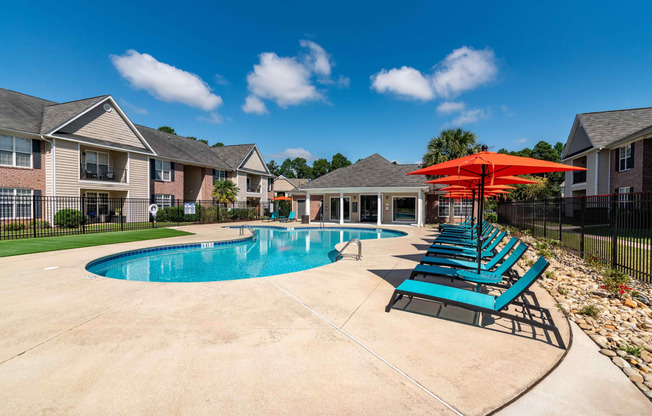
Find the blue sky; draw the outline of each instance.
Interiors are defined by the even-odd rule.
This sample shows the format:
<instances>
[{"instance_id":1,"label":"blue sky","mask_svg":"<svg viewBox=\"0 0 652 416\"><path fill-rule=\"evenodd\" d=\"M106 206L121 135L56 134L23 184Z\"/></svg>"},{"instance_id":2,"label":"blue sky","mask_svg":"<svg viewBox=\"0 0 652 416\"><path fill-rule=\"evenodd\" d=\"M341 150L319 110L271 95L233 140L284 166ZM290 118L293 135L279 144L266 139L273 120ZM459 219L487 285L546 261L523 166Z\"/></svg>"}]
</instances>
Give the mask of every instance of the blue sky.
<instances>
[{"instance_id":1,"label":"blue sky","mask_svg":"<svg viewBox=\"0 0 652 416\"><path fill-rule=\"evenodd\" d=\"M443 129L460 125L475 132L481 141L494 148L516 150L540 141L566 141L575 113L652 106L652 9L646 1L618 4L604 1L544 2L489 2L324 2L226 2L222 5L173 2L142 3L113 1L107 2L5 2L0 29L1 87L61 102L110 93L134 122L154 127L170 125L179 133L231 144L256 142L267 159L296 155L318 158L341 152L353 161L377 152L391 160L408 163L420 160L428 140Z\"/></svg>"}]
</instances>

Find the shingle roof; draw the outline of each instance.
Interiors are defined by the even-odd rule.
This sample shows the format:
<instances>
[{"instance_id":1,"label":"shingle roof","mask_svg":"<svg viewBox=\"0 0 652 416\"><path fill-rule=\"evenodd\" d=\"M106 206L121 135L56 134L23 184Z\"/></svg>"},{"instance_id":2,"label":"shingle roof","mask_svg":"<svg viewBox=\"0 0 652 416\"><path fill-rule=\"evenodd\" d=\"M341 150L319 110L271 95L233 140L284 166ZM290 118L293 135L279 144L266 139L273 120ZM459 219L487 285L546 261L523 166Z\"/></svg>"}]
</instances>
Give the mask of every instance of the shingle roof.
<instances>
[{"instance_id":1,"label":"shingle roof","mask_svg":"<svg viewBox=\"0 0 652 416\"><path fill-rule=\"evenodd\" d=\"M307 178L285 178L285 179L297 188L300 188L301 186L302 185L309 182L311 180Z\"/></svg>"},{"instance_id":2,"label":"shingle roof","mask_svg":"<svg viewBox=\"0 0 652 416\"><path fill-rule=\"evenodd\" d=\"M217 156L211 147L199 141L194 140L181 136L164 132L148 127L140 125L135 125L138 130L157 155L166 158L194 163L219 169L235 170L232 166Z\"/></svg>"},{"instance_id":3,"label":"shingle roof","mask_svg":"<svg viewBox=\"0 0 652 416\"><path fill-rule=\"evenodd\" d=\"M324 175L301 186L300 189L339 188L372 187L426 187L424 177L419 175L406 175L406 173L419 169L419 165L395 165L390 162L378 154L374 154L347 167L341 168Z\"/></svg>"},{"instance_id":4,"label":"shingle roof","mask_svg":"<svg viewBox=\"0 0 652 416\"><path fill-rule=\"evenodd\" d=\"M614 143L633 135L652 126L652 107L642 108L610 111L578 114L577 117L587 133L594 147L607 147Z\"/></svg>"},{"instance_id":5,"label":"shingle roof","mask_svg":"<svg viewBox=\"0 0 652 416\"><path fill-rule=\"evenodd\" d=\"M44 108L57 103L9 90L0 88L0 126L8 129L30 133L39 134L40 130Z\"/></svg>"},{"instance_id":6,"label":"shingle roof","mask_svg":"<svg viewBox=\"0 0 652 416\"><path fill-rule=\"evenodd\" d=\"M46 107L43 111L42 122L40 130L41 134L49 133L54 129L60 126L67 121L101 101L109 97L109 95L104 95L95 97L58 104L53 104Z\"/></svg>"},{"instance_id":7,"label":"shingle roof","mask_svg":"<svg viewBox=\"0 0 652 416\"><path fill-rule=\"evenodd\" d=\"M255 144L243 144L239 145L234 145L215 147L211 149L219 158L223 160L235 170L239 167L251 151Z\"/></svg>"}]
</instances>

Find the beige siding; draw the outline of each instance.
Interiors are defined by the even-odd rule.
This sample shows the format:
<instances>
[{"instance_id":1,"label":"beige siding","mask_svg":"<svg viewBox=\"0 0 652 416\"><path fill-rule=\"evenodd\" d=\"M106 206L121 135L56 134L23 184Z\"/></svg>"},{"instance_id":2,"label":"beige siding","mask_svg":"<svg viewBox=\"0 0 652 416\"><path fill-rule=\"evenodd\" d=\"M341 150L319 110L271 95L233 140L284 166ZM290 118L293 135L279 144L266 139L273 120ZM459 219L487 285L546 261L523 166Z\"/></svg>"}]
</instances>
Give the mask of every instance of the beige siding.
<instances>
[{"instance_id":1,"label":"beige siding","mask_svg":"<svg viewBox=\"0 0 652 416\"><path fill-rule=\"evenodd\" d=\"M63 140L55 139L56 143L55 158L55 180L56 196L64 196L75 197L79 196L79 155L77 143Z\"/></svg>"},{"instance_id":2,"label":"beige siding","mask_svg":"<svg viewBox=\"0 0 652 416\"><path fill-rule=\"evenodd\" d=\"M267 193L268 187L268 180L270 180L266 177L263 177L261 180L261 193L262 191L261 201L265 202L266 201L268 200L268 191Z\"/></svg>"},{"instance_id":3,"label":"beige siding","mask_svg":"<svg viewBox=\"0 0 652 416\"><path fill-rule=\"evenodd\" d=\"M243 169L248 169L260 171L266 171L266 168L264 163L256 151L253 151L243 165Z\"/></svg>"},{"instance_id":4,"label":"beige siding","mask_svg":"<svg viewBox=\"0 0 652 416\"><path fill-rule=\"evenodd\" d=\"M274 191L277 192L287 192L292 190L296 187L295 186L285 179L276 179L274 183Z\"/></svg>"},{"instance_id":5,"label":"beige siding","mask_svg":"<svg viewBox=\"0 0 652 416\"><path fill-rule=\"evenodd\" d=\"M586 195L596 195L596 171L597 167L596 164L597 159L596 158L597 150L592 150L587 155L587 180Z\"/></svg>"},{"instance_id":6,"label":"beige siding","mask_svg":"<svg viewBox=\"0 0 652 416\"><path fill-rule=\"evenodd\" d=\"M237 174L236 181L237 187L239 188L238 197L238 201L246 201L246 180L247 174L238 172Z\"/></svg>"},{"instance_id":7,"label":"beige siding","mask_svg":"<svg viewBox=\"0 0 652 416\"><path fill-rule=\"evenodd\" d=\"M610 151L605 149L599 152L598 171L598 194L602 195L610 193L609 174L610 176L610 161L611 163Z\"/></svg>"},{"instance_id":8,"label":"beige siding","mask_svg":"<svg viewBox=\"0 0 652 416\"><path fill-rule=\"evenodd\" d=\"M149 184L149 165L148 156L139 154L129 153L129 198L144 198L149 199L149 194L148 190Z\"/></svg>"},{"instance_id":9,"label":"beige siding","mask_svg":"<svg viewBox=\"0 0 652 416\"><path fill-rule=\"evenodd\" d=\"M52 189L53 181L52 156L52 151L50 143L46 142L45 145L45 170L46 174L45 191L45 196L53 196L53 187Z\"/></svg>"},{"instance_id":10,"label":"beige siding","mask_svg":"<svg viewBox=\"0 0 652 416\"><path fill-rule=\"evenodd\" d=\"M126 122L115 109L109 112L104 111L102 104L62 128L61 131L78 135L136 147L145 150L146 148Z\"/></svg>"}]
</instances>

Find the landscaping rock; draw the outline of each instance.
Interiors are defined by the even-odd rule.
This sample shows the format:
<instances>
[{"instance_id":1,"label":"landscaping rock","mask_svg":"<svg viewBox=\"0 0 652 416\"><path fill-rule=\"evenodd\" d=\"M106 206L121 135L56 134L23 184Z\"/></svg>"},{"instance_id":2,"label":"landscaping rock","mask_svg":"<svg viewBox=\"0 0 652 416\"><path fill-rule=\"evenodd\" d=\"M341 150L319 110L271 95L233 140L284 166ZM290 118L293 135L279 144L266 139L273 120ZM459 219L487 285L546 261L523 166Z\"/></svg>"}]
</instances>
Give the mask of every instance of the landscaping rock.
<instances>
[{"instance_id":1,"label":"landscaping rock","mask_svg":"<svg viewBox=\"0 0 652 416\"><path fill-rule=\"evenodd\" d=\"M613 357L612 360L612 362L620 368L630 367L628 363L626 361L619 357Z\"/></svg>"},{"instance_id":2,"label":"landscaping rock","mask_svg":"<svg viewBox=\"0 0 652 416\"><path fill-rule=\"evenodd\" d=\"M613 351L609 349L601 349L600 352L604 355L610 357L615 357L616 355L617 354Z\"/></svg>"},{"instance_id":3,"label":"landscaping rock","mask_svg":"<svg viewBox=\"0 0 652 416\"><path fill-rule=\"evenodd\" d=\"M623 301L623 305L624 305L631 308L637 308L637 303L634 301L630 299L626 299Z\"/></svg>"}]
</instances>

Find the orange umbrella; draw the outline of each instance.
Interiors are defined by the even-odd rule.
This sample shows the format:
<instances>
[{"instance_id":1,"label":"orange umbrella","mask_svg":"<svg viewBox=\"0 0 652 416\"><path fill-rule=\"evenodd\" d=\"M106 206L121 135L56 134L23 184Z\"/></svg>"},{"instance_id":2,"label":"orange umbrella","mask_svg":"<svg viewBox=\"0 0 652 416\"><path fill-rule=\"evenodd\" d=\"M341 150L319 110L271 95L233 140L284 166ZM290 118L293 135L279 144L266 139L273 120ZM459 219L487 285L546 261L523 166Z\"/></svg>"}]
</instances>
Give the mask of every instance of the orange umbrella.
<instances>
[{"instance_id":1,"label":"orange umbrella","mask_svg":"<svg viewBox=\"0 0 652 416\"><path fill-rule=\"evenodd\" d=\"M436 190L440 191L444 191L465 190L469 190L477 188L477 185L468 186L456 185L452 185ZM487 190L500 190L513 189L517 189L516 187L505 185L486 185L485 188Z\"/></svg>"},{"instance_id":2,"label":"orange umbrella","mask_svg":"<svg viewBox=\"0 0 652 416\"><path fill-rule=\"evenodd\" d=\"M292 201L292 198L291 198L284 196L279 196L272 199L274 201Z\"/></svg>"},{"instance_id":3,"label":"orange umbrella","mask_svg":"<svg viewBox=\"0 0 652 416\"><path fill-rule=\"evenodd\" d=\"M482 151L478 153L434 165L408 173L408 175L443 175L472 176L478 178L479 205L478 209L479 215L477 223L477 272L481 273L481 240L482 228L480 219L482 215L486 183L493 185L493 181L498 177L513 175L564 171L581 171L587 169L579 167L530 158L515 156L487 151L487 146L483 146Z\"/></svg>"},{"instance_id":4,"label":"orange umbrella","mask_svg":"<svg viewBox=\"0 0 652 416\"><path fill-rule=\"evenodd\" d=\"M436 184L463 185L477 184L479 181L479 177L475 176L459 176L455 175L453 176L447 176L428 181L426 183ZM533 184L538 182L528 179L522 178L515 176L501 176L493 178L493 185L510 184ZM491 182L491 177L487 180Z\"/></svg>"}]
</instances>

